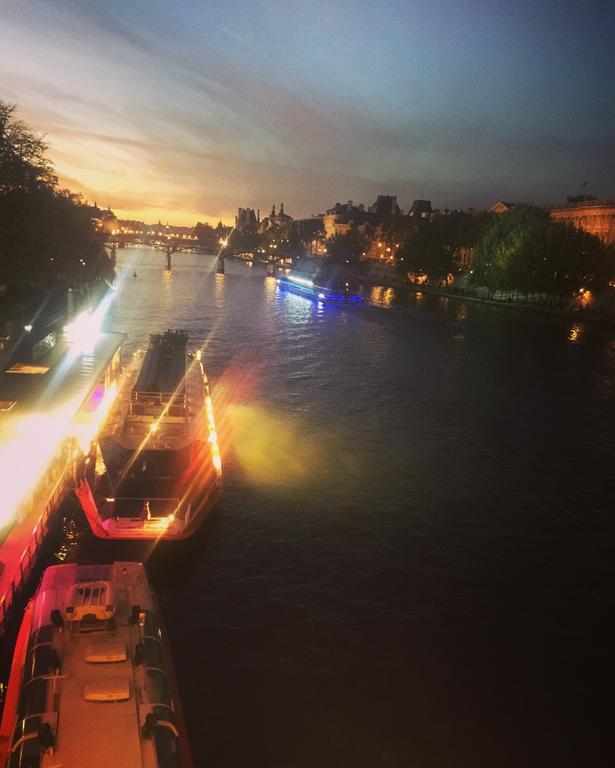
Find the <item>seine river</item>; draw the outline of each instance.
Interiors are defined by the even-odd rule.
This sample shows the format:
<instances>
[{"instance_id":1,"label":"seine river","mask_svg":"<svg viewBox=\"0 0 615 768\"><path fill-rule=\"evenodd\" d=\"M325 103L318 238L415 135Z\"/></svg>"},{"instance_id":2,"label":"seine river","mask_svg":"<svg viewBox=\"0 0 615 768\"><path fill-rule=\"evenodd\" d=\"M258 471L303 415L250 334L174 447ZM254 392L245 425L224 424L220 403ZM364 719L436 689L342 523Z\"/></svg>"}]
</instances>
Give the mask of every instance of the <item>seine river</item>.
<instances>
[{"instance_id":1,"label":"seine river","mask_svg":"<svg viewBox=\"0 0 615 768\"><path fill-rule=\"evenodd\" d=\"M279 290L262 268L228 261L226 276L215 276L211 256L175 254L173 275L163 275L163 253L131 248L118 253L122 272L108 327L127 332L127 351L146 344L149 333L182 327L204 352L223 449L225 495L206 526L189 545L159 547L149 555L148 566L165 612L196 767L220 768L342 768L479 766L612 765L614 615L615 537L615 329L380 288L369 289L370 307L326 307ZM57 553L59 558L100 557L76 510Z\"/></svg>"}]
</instances>

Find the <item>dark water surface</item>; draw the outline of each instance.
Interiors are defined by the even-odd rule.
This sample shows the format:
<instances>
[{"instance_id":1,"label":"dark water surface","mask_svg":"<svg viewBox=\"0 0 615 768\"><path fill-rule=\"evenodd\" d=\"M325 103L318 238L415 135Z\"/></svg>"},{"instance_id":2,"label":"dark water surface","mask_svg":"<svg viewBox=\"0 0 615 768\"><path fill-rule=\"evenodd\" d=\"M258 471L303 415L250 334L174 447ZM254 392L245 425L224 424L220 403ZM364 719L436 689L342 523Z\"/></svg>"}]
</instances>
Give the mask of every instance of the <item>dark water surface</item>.
<instances>
[{"instance_id":1,"label":"dark water surface","mask_svg":"<svg viewBox=\"0 0 615 768\"><path fill-rule=\"evenodd\" d=\"M284 292L260 268L229 262L225 278L213 275L211 257L174 255L174 274L164 277L160 252L133 249L120 252L127 277L119 291L108 327L128 332L127 349L146 344L149 333L180 327L189 331L193 345L203 345L223 450L225 495L205 528L187 545L159 547L147 561L166 616L196 766L291 768L406 766L521 766L613 764L613 638L610 628L614 599L615 332L611 329L428 296L396 296L393 289L374 289L370 296L380 306L356 308L324 307ZM122 557L121 547L99 553L76 511L58 557Z\"/></svg>"}]
</instances>

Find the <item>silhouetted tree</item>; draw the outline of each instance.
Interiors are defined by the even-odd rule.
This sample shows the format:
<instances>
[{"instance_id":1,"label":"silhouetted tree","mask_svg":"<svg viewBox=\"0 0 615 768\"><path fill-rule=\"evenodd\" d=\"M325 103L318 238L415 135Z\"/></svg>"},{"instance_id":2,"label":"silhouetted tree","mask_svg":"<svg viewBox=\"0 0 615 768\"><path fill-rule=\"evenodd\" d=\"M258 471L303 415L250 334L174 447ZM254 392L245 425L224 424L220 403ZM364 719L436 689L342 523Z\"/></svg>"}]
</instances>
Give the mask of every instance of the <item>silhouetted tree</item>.
<instances>
[{"instance_id":1,"label":"silhouetted tree","mask_svg":"<svg viewBox=\"0 0 615 768\"><path fill-rule=\"evenodd\" d=\"M24 124L14 118L15 107L0 101L0 283L28 286L48 287L58 282L73 283L87 283L112 279L113 269L100 237L94 230L90 210L81 199L65 190L58 190L52 166L45 156L46 146L43 141L32 134Z\"/></svg>"},{"instance_id":2,"label":"silhouetted tree","mask_svg":"<svg viewBox=\"0 0 615 768\"><path fill-rule=\"evenodd\" d=\"M566 296L570 296L582 288L602 290L613 276L614 260L613 249L608 247L598 238L568 223L552 220L547 210L530 206L519 206L498 216L495 222L478 244L474 258L471 282L487 287L491 294L497 291L517 291Z\"/></svg>"},{"instance_id":3,"label":"silhouetted tree","mask_svg":"<svg viewBox=\"0 0 615 768\"><path fill-rule=\"evenodd\" d=\"M220 247L220 239L216 230L210 224L198 222L194 229L194 236L196 236L201 247L213 253L218 251Z\"/></svg>"},{"instance_id":4,"label":"silhouetted tree","mask_svg":"<svg viewBox=\"0 0 615 768\"><path fill-rule=\"evenodd\" d=\"M343 264L347 264L353 266L357 265L366 246L367 242L365 235L354 226L348 232L335 234L326 240L327 253L326 262L329 266Z\"/></svg>"},{"instance_id":5,"label":"silhouetted tree","mask_svg":"<svg viewBox=\"0 0 615 768\"><path fill-rule=\"evenodd\" d=\"M259 246L261 241L257 231L233 229L228 238L228 244L227 246L230 251L238 253L252 251L256 250Z\"/></svg>"},{"instance_id":6,"label":"silhouetted tree","mask_svg":"<svg viewBox=\"0 0 615 768\"><path fill-rule=\"evenodd\" d=\"M414 223L404 237L397 254L397 269L404 273L425 274L430 282L441 283L448 283L449 276L457 271L459 249L464 248L473 248L491 222L492 214L485 213L475 214L462 211L453 211L446 214L436 214L426 220L420 220Z\"/></svg>"},{"instance_id":7,"label":"silhouetted tree","mask_svg":"<svg viewBox=\"0 0 615 768\"><path fill-rule=\"evenodd\" d=\"M54 187L57 182L52 165L45 155L47 146L43 140L32 133L23 122L16 120L14 116L16 107L7 103L0 101L0 194L15 190L30 190L44 186Z\"/></svg>"}]
</instances>

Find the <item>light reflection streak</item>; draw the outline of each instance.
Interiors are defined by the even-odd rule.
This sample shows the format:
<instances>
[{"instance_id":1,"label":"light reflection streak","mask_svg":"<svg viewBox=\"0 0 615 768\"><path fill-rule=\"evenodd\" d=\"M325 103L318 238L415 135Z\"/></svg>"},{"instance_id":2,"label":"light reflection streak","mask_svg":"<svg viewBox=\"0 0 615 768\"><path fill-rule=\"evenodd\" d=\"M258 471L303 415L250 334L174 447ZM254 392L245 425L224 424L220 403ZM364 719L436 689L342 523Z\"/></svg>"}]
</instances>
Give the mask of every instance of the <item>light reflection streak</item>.
<instances>
[{"instance_id":1,"label":"light reflection streak","mask_svg":"<svg viewBox=\"0 0 615 768\"><path fill-rule=\"evenodd\" d=\"M43 410L47 402L61 387L77 355L83 354L84 346L90 347L95 344L101 324L113 298L114 292L109 290L95 310L80 314L81 321L71 325L67 336L74 339L68 351L51 375L50 381L41 394L39 408L27 413L2 420L0 424L0 487L2 491L2 503L0 507L0 529L10 525L22 515L20 509L39 484L56 458L63 461L62 472L68 461L67 455L60 456L62 450L66 451L69 440L75 439L85 455L89 450L90 444L105 418L117 393L116 387L113 383L99 400L91 400L89 405L94 407L83 406L83 391L51 410Z\"/></svg>"},{"instance_id":2,"label":"light reflection streak","mask_svg":"<svg viewBox=\"0 0 615 768\"><path fill-rule=\"evenodd\" d=\"M79 449L72 458L78 460L89 452L91 444L108 414L117 394L117 385L113 382L93 409L82 407L80 396L75 398L53 412L35 412L15 418L12 424L6 425L0 434L0 486L3 490L3 502L0 508L0 527L10 524L19 516L19 508L40 482L56 457L63 462L61 469L65 468L70 458L66 452L70 440L75 440Z\"/></svg>"},{"instance_id":3,"label":"light reflection streak","mask_svg":"<svg viewBox=\"0 0 615 768\"><path fill-rule=\"evenodd\" d=\"M582 325L578 323L574 323L569 327L568 342L575 344L581 341L584 329Z\"/></svg>"}]
</instances>

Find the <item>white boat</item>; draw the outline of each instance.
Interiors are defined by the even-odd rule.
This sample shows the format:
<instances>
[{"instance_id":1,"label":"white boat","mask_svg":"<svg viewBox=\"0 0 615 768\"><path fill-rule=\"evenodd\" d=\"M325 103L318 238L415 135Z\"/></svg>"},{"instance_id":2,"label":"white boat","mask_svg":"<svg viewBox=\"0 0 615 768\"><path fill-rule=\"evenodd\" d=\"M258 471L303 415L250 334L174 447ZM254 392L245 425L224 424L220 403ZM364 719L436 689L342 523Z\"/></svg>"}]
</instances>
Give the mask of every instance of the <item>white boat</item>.
<instances>
[{"instance_id":1,"label":"white boat","mask_svg":"<svg viewBox=\"0 0 615 768\"><path fill-rule=\"evenodd\" d=\"M111 565L64 565L49 567L33 600L26 609L15 650L0 731L0 767L9 768L191 768L192 763L163 622L142 563L118 562Z\"/></svg>"},{"instance_id":2,"label":"white boat","mask_svg":"<svg viewBox=\"0 0 615 768\"><path fill-rule=\"evenodd\" d=\"M128 370L112 409L99 435L96 462L75 490L94 534L104 539L185 539L195 532L219 497L221 490L221 462L211 399L199 352L191 356L186 353L187 335L180 330L150 336L149 347L145 354L137 354Z\"/></svg>"}]
</instances>

